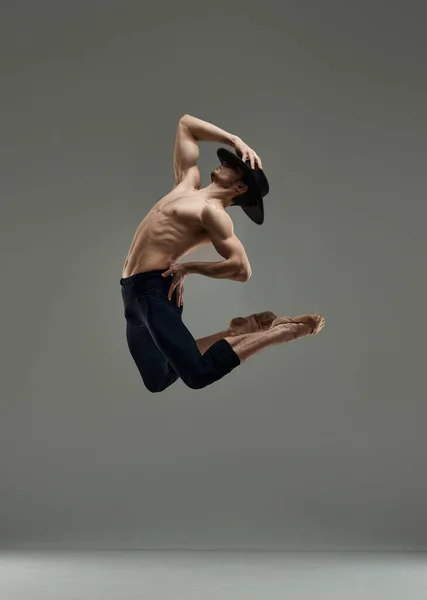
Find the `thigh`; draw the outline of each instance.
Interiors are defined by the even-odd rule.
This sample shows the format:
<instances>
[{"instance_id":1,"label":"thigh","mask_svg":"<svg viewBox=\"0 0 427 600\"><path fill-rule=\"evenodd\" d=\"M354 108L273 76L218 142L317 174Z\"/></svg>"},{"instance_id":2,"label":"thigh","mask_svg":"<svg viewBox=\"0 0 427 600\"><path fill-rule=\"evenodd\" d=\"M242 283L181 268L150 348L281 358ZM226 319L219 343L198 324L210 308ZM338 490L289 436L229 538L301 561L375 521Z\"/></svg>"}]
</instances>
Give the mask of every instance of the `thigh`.
<instances>
[{"instance_id":1,"label":"thigh","mask_svg":"<svg viewBox=\"0 0 427 600\"><path fill-rule=\"evenodd\" d=\"M167 360L175 371L180 372L196 365L201 362L202 356L197 345L196 341L182 320L182 307L177 307L174 295L170 301L162 294L155 292L147 292L140 297L141 304L145 322L148 330L158 349Z\"/></svg>"},{"instance_id":2,"label":"thigh","mask_svg":"<svg viewBox=\"0 0 427 600\"><path fill-rule=\"evenodd\" d=\"M126 326L126 336L129 349L133 359L147 388L153 391L161 391L178 379L178 375L173 368L166 357L157 346L146 326L137 326L128 322Z\"/></svg>"}]
</instances>

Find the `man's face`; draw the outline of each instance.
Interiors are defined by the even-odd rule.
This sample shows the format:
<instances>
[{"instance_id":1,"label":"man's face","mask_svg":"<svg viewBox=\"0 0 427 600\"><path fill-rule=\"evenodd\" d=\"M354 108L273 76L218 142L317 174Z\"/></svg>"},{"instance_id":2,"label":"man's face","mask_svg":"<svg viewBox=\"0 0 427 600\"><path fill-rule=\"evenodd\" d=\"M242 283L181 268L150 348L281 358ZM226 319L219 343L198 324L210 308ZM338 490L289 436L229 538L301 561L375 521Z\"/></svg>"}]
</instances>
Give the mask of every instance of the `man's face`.
<instances>
[{"instance_id":1,"label":"man's face","mask_svg":"<svg viewBox=\"0 0 427 600\"><path fill-rule=\"evenodd\" d=\"M211 172L211 181L218 183L222 187L230 187L242 180L243 171L239 168L231 165L225 162L223 162L215 170Z\"/></svg>"}]
</instances>

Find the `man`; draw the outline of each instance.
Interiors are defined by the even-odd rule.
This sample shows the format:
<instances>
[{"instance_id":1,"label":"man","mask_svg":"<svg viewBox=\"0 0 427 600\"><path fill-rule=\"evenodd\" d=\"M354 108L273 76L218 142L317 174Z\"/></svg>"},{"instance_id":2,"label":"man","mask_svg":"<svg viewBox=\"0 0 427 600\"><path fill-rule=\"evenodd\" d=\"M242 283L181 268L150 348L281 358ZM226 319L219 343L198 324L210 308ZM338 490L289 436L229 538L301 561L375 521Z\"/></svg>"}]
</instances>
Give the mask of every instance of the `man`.
<instances>
[{"instance_id":1,"label":"man","mask_svg":"<svg viewBox=\"0 0 427 600\"><path fill-rule=\"evenodd\" d=\"M174 154L175 181L173 189L155 204L140 224L135 234L125 263L120 281L126 321L126 335L129 349L147 389L152 392L163 391L179 378L191 389L200 389L218 380L262 349L320 332L324 325L324 318L317 314L294 317L278 317L270 311L233 319L226 330L196 341L182 321L184 278L190 274L198 274L213 278L247 282L251 275L251 267L243 246L234 233L232 220L225 209L233 205L241 206L245 213L257 224L262 224L264 219L263 197L268 193L269 187L260 158L242 139L209 123L185 114L178 123ZM202 189L198 164L200 141L212 141L229 145L236 150L236 154L222 148L217 152L221 164L211 175L211 183ZM211 243L224 260L216 262L177 262L196 248Z\"/></svg>"}]
</instances>

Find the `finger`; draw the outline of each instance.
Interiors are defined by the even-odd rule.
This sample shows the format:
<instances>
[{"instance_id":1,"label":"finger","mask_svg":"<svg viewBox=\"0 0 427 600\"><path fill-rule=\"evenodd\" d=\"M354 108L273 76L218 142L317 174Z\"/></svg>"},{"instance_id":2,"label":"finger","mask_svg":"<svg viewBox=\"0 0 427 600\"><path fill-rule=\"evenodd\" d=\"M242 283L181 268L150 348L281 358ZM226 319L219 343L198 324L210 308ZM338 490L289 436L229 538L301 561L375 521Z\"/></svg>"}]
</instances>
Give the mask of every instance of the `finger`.
<instances>
[{"instance_id":1,"label":"finger","mask_svg":"<svg viewBox=\"0 0 427 600\"><path fill-rule=\"evenodd\" d=\"M169 287L168 298L171 302L172 296L173 295L176 285L172 284L171 284L170 289Z\"/></svg>"},{"instance_id":2,"label":"finger","mask_svg":"<svg viewBox=\"0 0 427 600\"><path fill-rule=\"evenodd\" d=\"M163 273L162 272L162 277L166 277L167 276L171 273L171 269L168 269L168 270Z\"/></svg>"},{"instance_id":3,"label":"finger","mask_svg":"<svg viewBox=\"0 0 427 600\"><path fill-rule=\"evenodd\" d=\"M261 169L263 168L262 166L262 162L259 156L257 155L255 155L259 168Z\"/></svg>"},{"instance_id":4,"label":"finger","mask_svg":"<svg viewBox=\"0 0 427 600\"><path fill-rule=\"evenodd\" d=\"M183 292L183 288L184 287L180 286L179 287L177 290L177 305L180 306L182 305Z\"/></svg>"},{"instance_id":5,"label":"finger","mask_svg":"<svg viewBox=\"0 0 427 600\"><path fill-rule=\"evenodd\" d=\"M254 153L251 153L250 158L250 163L252 171L254 168L255 170L255 162Z\"/></svg>"}]
</instances>

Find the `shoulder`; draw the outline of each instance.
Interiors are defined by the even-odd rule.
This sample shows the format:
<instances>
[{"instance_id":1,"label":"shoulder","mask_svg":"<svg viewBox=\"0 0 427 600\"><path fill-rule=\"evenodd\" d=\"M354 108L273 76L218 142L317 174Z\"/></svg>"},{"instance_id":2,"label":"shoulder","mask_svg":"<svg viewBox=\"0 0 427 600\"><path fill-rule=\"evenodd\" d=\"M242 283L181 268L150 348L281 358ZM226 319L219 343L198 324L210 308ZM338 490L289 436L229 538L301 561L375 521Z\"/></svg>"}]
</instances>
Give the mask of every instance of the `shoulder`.
<instances>
[{"instance_id":1,"label":"shoulder","mask_svg":"<svg viewBox=\"0 0 427 600\"><path fill-rule=\"evenodd\" d=\"M227 212L224 209L210 203L205 202L204 206L202 209L201 216L202 224L206 230L210 231L211 230L221 231L223 233L233 233L233 223L231 218Z\"/></svg>"}]
</instances>

